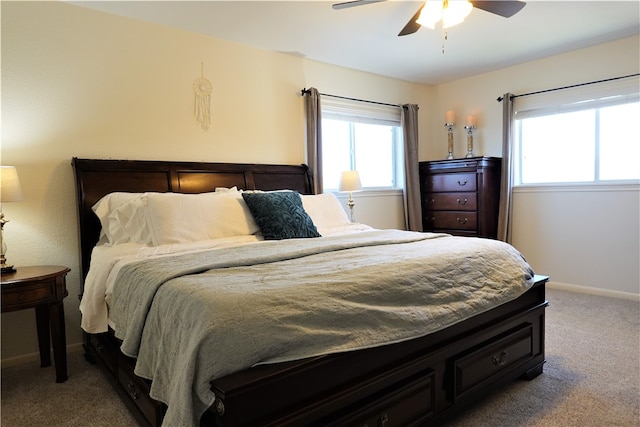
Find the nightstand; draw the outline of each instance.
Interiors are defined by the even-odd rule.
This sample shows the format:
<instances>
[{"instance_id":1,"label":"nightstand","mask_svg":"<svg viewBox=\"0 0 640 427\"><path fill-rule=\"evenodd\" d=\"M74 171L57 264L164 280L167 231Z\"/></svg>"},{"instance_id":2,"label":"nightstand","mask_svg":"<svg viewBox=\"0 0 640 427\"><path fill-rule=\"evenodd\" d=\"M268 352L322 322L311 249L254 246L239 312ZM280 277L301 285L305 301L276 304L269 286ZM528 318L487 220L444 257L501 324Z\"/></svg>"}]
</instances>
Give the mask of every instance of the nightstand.
<instances>
[{"instance_id":1,"label":"nightstand","mask_svg":"<svg viewBox=\"0 0 640 427\"><path fill-rule=\"evenodd\" d=\"M66 336L65 331L63 299L69 294L66 288L65 276L71 270L63 266L31 266L17 268L16 272L1 275L1 308L2 312L14 311L31 308L35 308L41 367L51 366L50 345L50 335L53 348L56 376L56 382L63 382L67 380Z\"/></svg>"}]
</instances>

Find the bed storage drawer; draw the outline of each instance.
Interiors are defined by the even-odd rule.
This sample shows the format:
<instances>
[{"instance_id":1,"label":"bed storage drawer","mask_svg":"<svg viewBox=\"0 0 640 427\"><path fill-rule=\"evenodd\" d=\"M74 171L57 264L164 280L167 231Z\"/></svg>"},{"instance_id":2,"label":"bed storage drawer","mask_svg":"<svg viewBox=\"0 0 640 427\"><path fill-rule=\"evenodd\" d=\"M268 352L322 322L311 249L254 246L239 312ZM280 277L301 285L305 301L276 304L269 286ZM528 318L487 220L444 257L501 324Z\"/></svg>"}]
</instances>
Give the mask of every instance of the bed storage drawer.
<instances>
[{"instance_id":1,"label":"bed storage drawer","mask_svg":"<svg viewBox=\"0 0 640 427\"><path fill-rule=\"evenodd\" d=\"M224 377L212 382L212 388L217 398L214 419L210 423L220 426L238 427L243 426L347 426L378 425L379 421L388 420L387 425L404 425L418 424L435 414L436 390L435 370L431 367L432 358L421 356L398 365L394 363L372 375L362 375L361 366L366 366L375 360L381 349L365 349L371 358L357 367L345 371L341 368L336 372L334 361L343 366L343 359L353 360L355 353L334 356L332 360L322 357L280 364L257 367L263 373L250 381L244 381L242 372ZM291 395L294 402L283 402L282 395L284 391Z\"/></svg>"},{"instance_id":2,"label":"bed storage drawer","mask_svg":"<svg viewBox=\"0 0 640 427\"><path fill-rule=\"evenodd\" d=\"M102 333L100 334L89 334L87 335L89 343L95 352L109 370L115 374L117 367L117 355L116 348L109 340L114 339L107 333Z\"/></svg>"},{"instance_id":3,"label":"bed storage drawer","mask_svg":"<svg viewBox=\"0 0 640 427\"><path fill-rule=\"evenodd\" d=\"M481 345L469 353L462 355L454 361L454 394L456 398L462 397L483 383L502 373L527 361L534 357L534 340L533 324L526 323Z\"/></svg>"},{"instance_id":4,"label":"bed storage drawer","mask_svg":"<svg viewBox=\"0 0 640 427\"><path fill-rule=\"evenodd\" d=\"M338 426L351 425L375 427L380 426L404 426L421 424L434 413L435 405L435 375L432 370L428 370L403 383L390 388L379 394L377 398L349 411L344 416L326 423L330 426Z\"/></svg>"},{"instance_id":5,"label":"bed storage drawer","mask_svg":"<svg viewBox=\"0 0 640 427\"><path fill-rule=\"evenodd\" d=\"M118 360L118 370L117 377L118 381L131 400L139 410L143 413L145 418L153 425L160 425L162 420L162 405L149 397L149 384L143 379L134 375L134 366L135 360L120 354Z\"/></svg>"}]
</instances>

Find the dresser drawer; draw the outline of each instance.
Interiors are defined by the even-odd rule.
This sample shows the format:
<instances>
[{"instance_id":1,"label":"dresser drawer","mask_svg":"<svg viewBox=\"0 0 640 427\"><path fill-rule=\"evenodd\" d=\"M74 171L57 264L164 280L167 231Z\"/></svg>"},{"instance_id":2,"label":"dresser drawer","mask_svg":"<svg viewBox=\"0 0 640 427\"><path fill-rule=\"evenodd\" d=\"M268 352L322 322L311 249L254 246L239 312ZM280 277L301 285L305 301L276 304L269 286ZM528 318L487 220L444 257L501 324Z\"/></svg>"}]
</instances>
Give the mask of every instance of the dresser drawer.
<instances>
[{"instance_id":1,"label":"dresser drawer","mask_svg":"<svg viewBox=\"0 0 640 427\"><path fill-rule=\"evenodd\" d=\"M15 306L27 306L32 303L46 303L55 301L55 281L48 281L36 285L24 286L17 290L3 290L2 297L3 301L2 302L3 310L10 309Z\"/></svg>"},{"instance_id":2,"label":"dresser drawer","mask_svg":"<svg viewBox=\"0 0 640 427\"><path fill-rule=\"evenodd\" d=\"M477 230L477 213L469 211L428 211L426 214L426 225L427 229L440 230Z\"/></svg>"},{"instance_id":3,"label":"dresser drawer","mask_svg":"<svg viewBox=\"0 0 640 427\"><path fill-rule=\"evenodd\" d=\"M474 192L477 190L476 175L475 173L443 173L445 174L427 175L424 182L424 190L428 192Z\"/></svg>"},{"instance_id":4,"label":"dresser drawer","mask_svg":"<svg viewBox=\"0 0 640 427\"><path fill-rule=\"evenodd\" d=\"M461 397L484 382L515 366L533 358L533 324L527 323L482 345L476 350L457 359L454 363L454 397Z\"/></svg>"},{"instance_id":5,"label":"dresser drawer","mask_svg":"<svg viewBox=\"0 0 640 427\"><path fill-rule=\"evenodd\" d=\"M149 397L149 384L143 379L135 375L133 371L134 359L129 358L121 354L118 360L118 380L131 400L151 423L154 425L160 425L162 420L162 414L161 403Z\"/></svg>"},{"instance_id":6,"label":"dresser drawer","mask_svg":"<svg viewBox=\"0 0 640 427\"><path fill-rule=\"evenodd\" d=\"M426 197L425 206L427 210L452 210L477 211L477 193L432 193Z\"/></svg>"}]
</instances>

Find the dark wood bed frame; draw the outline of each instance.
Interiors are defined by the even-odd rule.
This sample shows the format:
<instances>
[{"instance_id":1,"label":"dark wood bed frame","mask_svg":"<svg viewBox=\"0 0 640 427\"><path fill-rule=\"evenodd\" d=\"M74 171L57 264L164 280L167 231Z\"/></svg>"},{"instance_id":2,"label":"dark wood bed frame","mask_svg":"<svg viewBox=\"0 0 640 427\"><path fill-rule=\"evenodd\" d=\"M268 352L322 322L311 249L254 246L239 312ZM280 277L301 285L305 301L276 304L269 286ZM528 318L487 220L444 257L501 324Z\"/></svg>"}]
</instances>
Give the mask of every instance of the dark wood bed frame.
<instances>
[{"instance_id":1,"label":"dark wood bed frame","mask_svg":"<svg viewBox=\"0 0 640 427\"><path fill-rule=\"evenodd\" d=\"M536 284L519 298L438 332L406 342L370 349L251 368L212 381L211 386L217 400L201 419L202 426L313 425L438 425L497 386L520 377L531 379L542 373L544 361L545 287L548 277L536 275ZM91 251L99 237L100 225L91 208L103 195L116 191L139 192L147 191L193 193L212 191L217 187L270 190L289 188L309 195L314 190L308 166L152 161L102 160L72 158L77 194L80 255L82 282L88 273ZM134 361L119 352L119 342L111 332L100 334L84 334L84 346L87 359L104 367L115 388L141 425L161 425L164 406L148 397L149 382L133 374Z\"/></svg>"}]
</instances>

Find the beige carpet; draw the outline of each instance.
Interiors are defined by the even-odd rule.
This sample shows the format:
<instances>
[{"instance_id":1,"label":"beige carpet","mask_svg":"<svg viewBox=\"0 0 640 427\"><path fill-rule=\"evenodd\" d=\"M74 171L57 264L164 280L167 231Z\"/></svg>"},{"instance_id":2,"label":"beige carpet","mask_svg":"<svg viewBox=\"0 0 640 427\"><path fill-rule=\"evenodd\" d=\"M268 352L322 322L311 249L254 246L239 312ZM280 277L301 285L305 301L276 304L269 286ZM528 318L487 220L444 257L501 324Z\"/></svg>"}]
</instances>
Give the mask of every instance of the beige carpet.
<instances>
[{"instance_id":1,"label":"beige carpet","mask_svg":"<svg viewBox=\"0 0 640 427\"><path fill-rule=\"evenodd\" d=\"M558 426L593 427L640 427L640 303L631 301L553 290L547 290L550 306L547 310L547 336L545 373L531 381L518 381L498 390L448 424L457 427L554 427ZM53 368L40 368L38 363L2 369L1 375L0 426L7 427L52 426L134 426L135 422L117 396L104 376L93 366L84 361L82 353L69 353L69 379L66 383L56 384Z\"/></svg>"}]
</instances>

